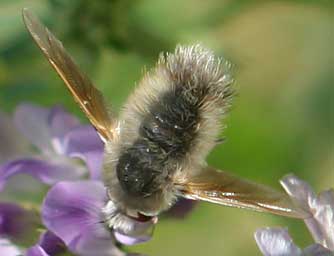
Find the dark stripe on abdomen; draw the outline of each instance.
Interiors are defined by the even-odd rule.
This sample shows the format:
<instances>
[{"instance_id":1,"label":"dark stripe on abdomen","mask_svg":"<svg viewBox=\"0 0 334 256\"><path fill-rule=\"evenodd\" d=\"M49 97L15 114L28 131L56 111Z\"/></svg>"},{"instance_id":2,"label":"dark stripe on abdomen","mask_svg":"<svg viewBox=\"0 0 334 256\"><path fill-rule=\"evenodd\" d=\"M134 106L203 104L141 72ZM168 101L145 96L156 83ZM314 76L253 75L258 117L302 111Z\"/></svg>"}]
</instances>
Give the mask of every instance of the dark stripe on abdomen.
<instances>
[{"instance_id":1,"label":"dark stripe on abdomen","mask_svg":"<svg viewBox=\"0 0 334 256\"><path fill-rule=\"evenodd\" d=\"M145 118L140 129L140 135L153 143L164 151L170 158L179 158L184 156L189 150L193 142L196 135L196 129L199 119L198 107L196 102L192 102L186 98L181 86L180 89L166 93L161 99L161 101L152 106L150 111L151 115Z\"/></svg>"},{"instance_id":2,"label":"dark stripe on abdomen","mask_svg":"<svg viewBox=\"0 0 334 256\"><path fill-rule=\"evenodd\" d=\"M186 95L184 87L178 87L178 89L170 91L161 97L161 101L154 104L150 107L150 113L143 120L139 132L140 136L131 146L127 148L121 154L117 166L117 172L118 178L123 189L134 195L141 196L149 196L161 187L161 183L166 179L169 173L166 173L166 165L171 162L176 162L184 157L190 149L196 136L197 126L199 122L199 99L190 97Z\"/></svg>"}]
</instances>

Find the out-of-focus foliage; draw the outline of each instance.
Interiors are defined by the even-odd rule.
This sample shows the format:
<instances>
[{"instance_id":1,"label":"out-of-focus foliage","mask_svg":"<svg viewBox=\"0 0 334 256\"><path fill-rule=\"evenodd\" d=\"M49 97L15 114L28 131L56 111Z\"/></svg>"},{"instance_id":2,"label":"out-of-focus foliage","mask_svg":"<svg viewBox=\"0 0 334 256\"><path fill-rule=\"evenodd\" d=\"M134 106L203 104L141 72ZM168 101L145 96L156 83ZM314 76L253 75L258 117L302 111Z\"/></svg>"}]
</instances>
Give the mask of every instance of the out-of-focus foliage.
<instances>
[{"instance_id":1,"label":"out-of-focus foliage","mask_svg":"<svg viewBox=\"0 0 334 256\"><path fill-rule=\"evenodd\" d=\"M62 41L78 62L111 102L115 111L119 109L143 73L144 65L148 68L154 65L160 51L173 50L176 44L190 44L200 42L232 62L238 94L229 117L226 121L227 128L224 134L228 140L213 151L208 160L210 164L233 172L241 176L279 188L278 181L285 173L293 172L308 182L317 190L334 186L334 81L333 74L334 60L333 45L334 39L333 2L304 0L279 1L185 0L181 1L129 0L98 1L80 0L1 0L0 5L0 109L10 111L20 102L29 101L49 106L61 103L78 115L83 116L59 79L29 37L21 20L21 8L28 7L46 23ZM287 226L297 244L304 246L310 243L311 238L300 221L202 203L189 217L182 221L162 220L157 227L152 241L132 249L150 255L259 255L252 233L258 228L266 226Z\"/></svg>"}]
</instances>

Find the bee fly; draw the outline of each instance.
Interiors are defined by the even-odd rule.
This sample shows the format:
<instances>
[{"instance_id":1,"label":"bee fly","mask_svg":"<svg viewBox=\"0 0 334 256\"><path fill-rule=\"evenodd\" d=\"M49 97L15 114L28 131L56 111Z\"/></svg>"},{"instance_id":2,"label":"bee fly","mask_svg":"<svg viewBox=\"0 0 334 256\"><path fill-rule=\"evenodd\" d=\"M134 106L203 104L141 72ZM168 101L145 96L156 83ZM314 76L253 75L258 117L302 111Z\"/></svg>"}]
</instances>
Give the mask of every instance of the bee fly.
<instances>
[{"instance_id":1,"label":"bee fly","mask_svg":"<svg viewBox=\"0 0 334 256\"><path fill-rule=\"evenodd\" d=\"M231 87L232 80L229 74L229 66L225 61L216 58L211 51L199 45L191 46L178 46L174 53L161 55L156 66L146 74L127 101L117 119L109 112L102 95L85 75L78 68L59 40L28 11L23 9L23 18L26 26L32 37L63 81L104 142L105 148L103 169L105 185L108 191L109 201L104 210L112 225L117 214L134 218L150 217L155 216L171 207L179 197L210 202L222 205L251 209L290 217L303 218L303 213L290 200L287 195L262 185L238 178L228 173L208 166L205 159L212 148L216 145L221 126L219 121L229 108L233 91Z\"/></svg>"}]
</instances>

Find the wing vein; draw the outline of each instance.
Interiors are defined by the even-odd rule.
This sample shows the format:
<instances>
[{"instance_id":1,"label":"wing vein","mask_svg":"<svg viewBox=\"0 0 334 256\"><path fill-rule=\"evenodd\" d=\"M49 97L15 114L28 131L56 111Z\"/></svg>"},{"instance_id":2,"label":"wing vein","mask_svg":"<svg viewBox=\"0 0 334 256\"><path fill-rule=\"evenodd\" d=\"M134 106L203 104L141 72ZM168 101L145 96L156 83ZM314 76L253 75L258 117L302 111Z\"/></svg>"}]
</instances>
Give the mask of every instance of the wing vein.
<instances>
[{"instance_id":1,"label":"wing vein","mask_svg":"<svg viewBox=\"0 0 334 256\"><path fill-rule=\"evenodd\" d=\"M105 102L101 93L93 84L85 74L81 72L71 56L66 51L63 45L46 27L41 24L37 18L30 13L27 9L23 9L22 13L24 22L30 34L51 65L64 82L66 86L69 90L73 97L92 124L101 136L104 141L113 139L114 126L114 122L105 104Z\"/></svg>"}]
</instances>

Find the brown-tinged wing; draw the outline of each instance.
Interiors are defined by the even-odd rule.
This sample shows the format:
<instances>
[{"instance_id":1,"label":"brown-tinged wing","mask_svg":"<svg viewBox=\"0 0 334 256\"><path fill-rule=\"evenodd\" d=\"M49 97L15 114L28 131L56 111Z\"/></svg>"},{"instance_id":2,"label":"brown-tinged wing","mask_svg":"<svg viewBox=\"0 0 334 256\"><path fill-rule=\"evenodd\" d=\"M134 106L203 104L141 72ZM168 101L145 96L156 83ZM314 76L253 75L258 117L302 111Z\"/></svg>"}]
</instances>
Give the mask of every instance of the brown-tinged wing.
<instances>
[{"instance_id":1,"label":"brown-tinged wing","mask_svg":"<svg viewBox=\"0 0 334 256\"><path fill-rule=\"evenodd\" d=\"M296 218L307 218L307 213L306 212L294 205L294 204L287 195L282 192L279 192L263 185L257 184L234 176L226 172L210 167L206 167L202 172L181 182L175 182L180 191L182 196L190 199L201 200L223 205L254 210L262 212L268 212L279 215Z\"/></svg>"},{"instance_id":2,"label":"brown-tinged wing","mask_svg":"<svg viewBox=\"0 0 334 256\"><path fill-rule=\"evenodd\" d=\"M113 123L110 114L105 106L103 97L100 91L96 89L88 77L81 72L70 55L66 51L60 41L43 25L40 22L29 10L23 9L22 13L24 22L32 37L58 74L63 80L76 101L79 105L90 121L104 140L111 140L113 136Z\"/></svg>"}]
</instances>

